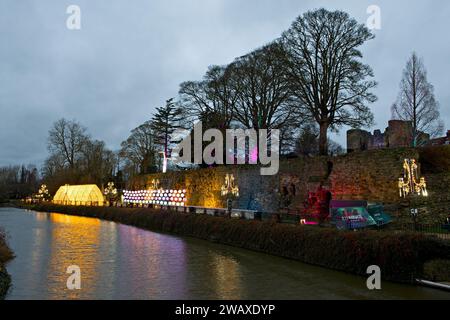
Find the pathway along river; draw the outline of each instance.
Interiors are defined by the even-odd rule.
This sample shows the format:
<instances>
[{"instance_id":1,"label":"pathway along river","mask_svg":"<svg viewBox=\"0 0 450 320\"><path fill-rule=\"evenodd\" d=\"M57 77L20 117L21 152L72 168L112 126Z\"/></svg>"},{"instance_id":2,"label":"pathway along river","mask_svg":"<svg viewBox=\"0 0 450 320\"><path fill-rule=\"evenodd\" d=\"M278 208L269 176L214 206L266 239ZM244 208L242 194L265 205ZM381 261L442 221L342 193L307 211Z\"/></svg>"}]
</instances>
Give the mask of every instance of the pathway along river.
<instances>
[{"instance_id":1,"label":"pathway along river","mask_svg":"<svg viewBox=\"0 0 450 320\"><path fill-rule=\"evenodd\" d=\"M7 267L12 277L13 287L7 298L12 299L348 299L430 298L449 299L450 293L431 289L383 282L381 291L369 291L366 286L366 279L268 255L193 239L151 232L132 227L96 219L52 213L41 213L9 208L0 208L0 226L8 232L10 245L17 256ZM66 284L68 276L66 269L74 264L81 268L81 290L68 291Z\"/></svg>"}]
</instances>

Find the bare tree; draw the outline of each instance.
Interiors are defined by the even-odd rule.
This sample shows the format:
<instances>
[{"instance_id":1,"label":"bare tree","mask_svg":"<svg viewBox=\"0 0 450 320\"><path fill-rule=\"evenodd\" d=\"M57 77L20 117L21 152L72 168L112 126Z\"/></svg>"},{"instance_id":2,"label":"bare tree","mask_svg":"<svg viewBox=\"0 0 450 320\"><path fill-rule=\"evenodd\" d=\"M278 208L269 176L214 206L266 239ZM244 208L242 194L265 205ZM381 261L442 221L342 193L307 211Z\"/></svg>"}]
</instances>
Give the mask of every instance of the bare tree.
<instances>
[{"instance_id":1,"label":"bare tree","mask_svg":"<svg viewBox=\"0 0 450 320\"><path fill-rule=\"evenodd\" d=\"M318 142L319 138L319 130L316 124L313 123L304 125L300 130L299 136L297 140L296 148L296 152L298 155L309 156L315 156L319 154ZM327 142L328 148L328 156L335 156L343 154L344 150L340 144L329 138Z\"/></svg>"},{"instance_id":2,"label":"bare tree","mask_svg":"<svg viewBox=\"0 0 450 320\"><path fill-rule=\"evenodd\" d=\"M366 26L349 17L347 13L340 11L331 12L324 9L309 11L295 20L290 29L283 33L281 40L288 54L286 63L292 87L293 94L298 100L300 106L307 109L311 117L319 124L319 148L320 154L327 155L327 134L329 129L336 129L343 125L356 127L373 124L373 115L365 103L371 103L376 101L376 96L369 91L376 86L376 82L367 80L366 77L373 77L372 69L367 65L361 63L362 54L357 48L375 37Z\"/></svg>"},{"instance_id":3,"label":"bare tree","mask_svg":"<svg viewBox=\"0 0 450 320\"><path fill-rule=\"evenodd\" d=\"M89 139L86 133L86 129L77 122L75 121L69 121L65 119L60 119L54 123L49 132L48 143L48 148L50 153L59 155L68 165L72 169L74 169L77 158L81 153L86 142Z\"/></svg>"},{"instance_id":4,"label":"bare tree","mask_svg":"<svg viewBox=\"0 0 450 320\"><path fill-rule=\"evenodd\" d=\"M127 166L131 166L130 175L150 173L154 170L156 163L156 151L153 139L152 123L148 121L133 130L127 140L122 142L120 154L127 162Z\"/></svg>"},{"instance_id":5,"label":"bare tree","mask_svg":"<svg viewBox=\"0 0 450 320\"><path fill-rule=\"evenodd\" d=\"M94 182L100 185L104 185L113 179L116 165L116 157L112 151L108 149L103 141L96 140L92 141L88 140L85 144L82 151L83 155L81 162L80 170L82 174L82 182L88 183L92 183Z\"/></svg>"},{"instance_id":6,"label":"bare tree","mask_svg":"<svg viewBox=\"0 0 450 320\"><path fill-rule=\"evenodd\" d=\"M283 57L285 54L283 47L277 43L273 43L242 57L238 58L228 67L231 71L233 75L233 90L238 95L234 107L234 118L247 128L262 129L278 129L299 118L294 115L295 110L291 105L291 94L283 63Z\"/></svg>"},{"instance_id":7,"label":"bare tree","mask_svg":"<svg viewBox=\"0 0 450 320\"><path fill-rule=\"evenodd\" d=\"M190 110L191 115L197 119L202 120L207 127L215 128L223 130L229 128L233 118L234 105L236 100L236 93L233 91L230 83L231 79L231 75L228 69L222 66L210 66L202 81L189 81L181 84L179 92L181 99L181 104L186 110Z\"/></svg>"},{"instance_id":8,"label":"bare tree","mask_svg":"<svg viewBox=\"0 0 450 320\"><path fill-rule=\"evenodd\" d=\"M396 102L392 106L392 118L407 121L411 121L413 132L413 147L425 143L425 141L420 141L421 132L427 133L434 137L443 132L443 123L440 119L439 107L434 95L434 89L427 79L427 73L422 59L414 52L409 59L403 72L403 77L400 84L400 92Z\"/></svg>"},{"instance_id":9,"label":"bare tree","mask_svg":"<svg viewBox=\"0 0 450 320\"><path fill-rule=\"evenodd\" d=\"M296 148L296 152L298 155L309 156L318 154L318 143L319 131L316 125L312 124L303 126L300 130L300 133L297 141Z\"/></svg>"}]
</instances>

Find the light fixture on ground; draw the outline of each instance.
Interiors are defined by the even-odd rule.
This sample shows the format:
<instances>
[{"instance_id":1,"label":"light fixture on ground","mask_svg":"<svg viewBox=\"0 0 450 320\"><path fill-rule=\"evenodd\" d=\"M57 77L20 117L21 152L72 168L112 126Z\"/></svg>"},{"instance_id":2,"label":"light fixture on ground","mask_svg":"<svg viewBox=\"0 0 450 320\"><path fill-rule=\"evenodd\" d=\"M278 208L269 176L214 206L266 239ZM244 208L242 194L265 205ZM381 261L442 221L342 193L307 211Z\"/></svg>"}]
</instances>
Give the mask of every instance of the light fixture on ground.
<instances>
[{"instance_id":1,"label":"light fixture on ground","mask_svg":"<svg viewBox=\"0 0 450 320\"><path fill-rule=\"evenodd\" d=\"M112 205L112 203L117 197L118 192L113 182L109 182L107 185L107 186L104 191L104 194L107 199L108 200L110 205Z\"/></svg>"},{"instance_id":2,"label":"light fixture on ground","mask_svg":"<svg viewBox=\"0 0 450 320\"><path fill-rule=\"evenodd\" d=\"M45 201L49 199L50 197L50 195L46 185L44 184L43 183L38 191L38 195L37 193L36 198L40 201Z\"/></svg>"}]
</instances>

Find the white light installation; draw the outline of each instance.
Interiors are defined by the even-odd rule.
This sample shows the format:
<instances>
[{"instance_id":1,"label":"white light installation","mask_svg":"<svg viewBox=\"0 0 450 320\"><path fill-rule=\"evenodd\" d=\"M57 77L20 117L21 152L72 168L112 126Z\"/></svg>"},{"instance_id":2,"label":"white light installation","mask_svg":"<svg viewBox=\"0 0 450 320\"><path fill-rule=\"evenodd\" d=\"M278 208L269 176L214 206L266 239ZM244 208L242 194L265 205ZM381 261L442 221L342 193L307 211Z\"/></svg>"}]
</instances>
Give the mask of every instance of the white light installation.
<instances>
[{"instance_id":1,"label":"white light installation","mask_svg":"<svg viewBox=\"0 0 450 320\"><path fill-rule=\"evenodd\" d=\"M152 204L157 205L180 206L185 206L187 201L186 194L186 190L159 190L141 190L135 191L123 190L123 203L140 204Z\"/></svg>"}]
</instances>

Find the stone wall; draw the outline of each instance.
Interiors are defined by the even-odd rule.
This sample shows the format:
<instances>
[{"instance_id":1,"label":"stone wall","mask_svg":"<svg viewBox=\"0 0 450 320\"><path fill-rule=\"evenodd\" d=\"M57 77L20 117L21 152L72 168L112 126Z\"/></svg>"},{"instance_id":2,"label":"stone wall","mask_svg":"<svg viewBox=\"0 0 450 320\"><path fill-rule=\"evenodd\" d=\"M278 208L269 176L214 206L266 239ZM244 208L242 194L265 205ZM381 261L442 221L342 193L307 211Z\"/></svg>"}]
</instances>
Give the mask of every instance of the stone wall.
<instances>
[{"instance_id":1,"label":"stone wall","mask_svg":"<svg viewBox=\"0 0 450 320\"><path fill-rule=\"evenodd\" d=\"M156 178L160 179L162 188L178 188L187 189L188 205L214 207L225 207L225 200L220 194L220 187L224 184L225 173L233 173L240 188L240 197L234 201L234 206L246 209L275 212L282 208L288 208L301 211L308 191L315 191L321 185L331 190L334 199L365 200L387 204L395 214L400 216L407 212L410 204L402 202L399 196L398 185L398 179L403 173L403 159L408 158L420 159L417 149L405 148L399 149L384 149L353 153L337 157L322 157L290 159L281 161L279 174L275 176L261 176L258 167L250 165L242 166L230 166L196 170L142 176L135 179L129 187L133 189L145 189L150 187L152 179ZM448 189L450 182L450 174L439 173L425 175L429 182L428 186L430 197L426 199L429 208L441 206L439 210L439 220L443 217L450 202L450 193Z\"/></svg>"}]
</instances>

